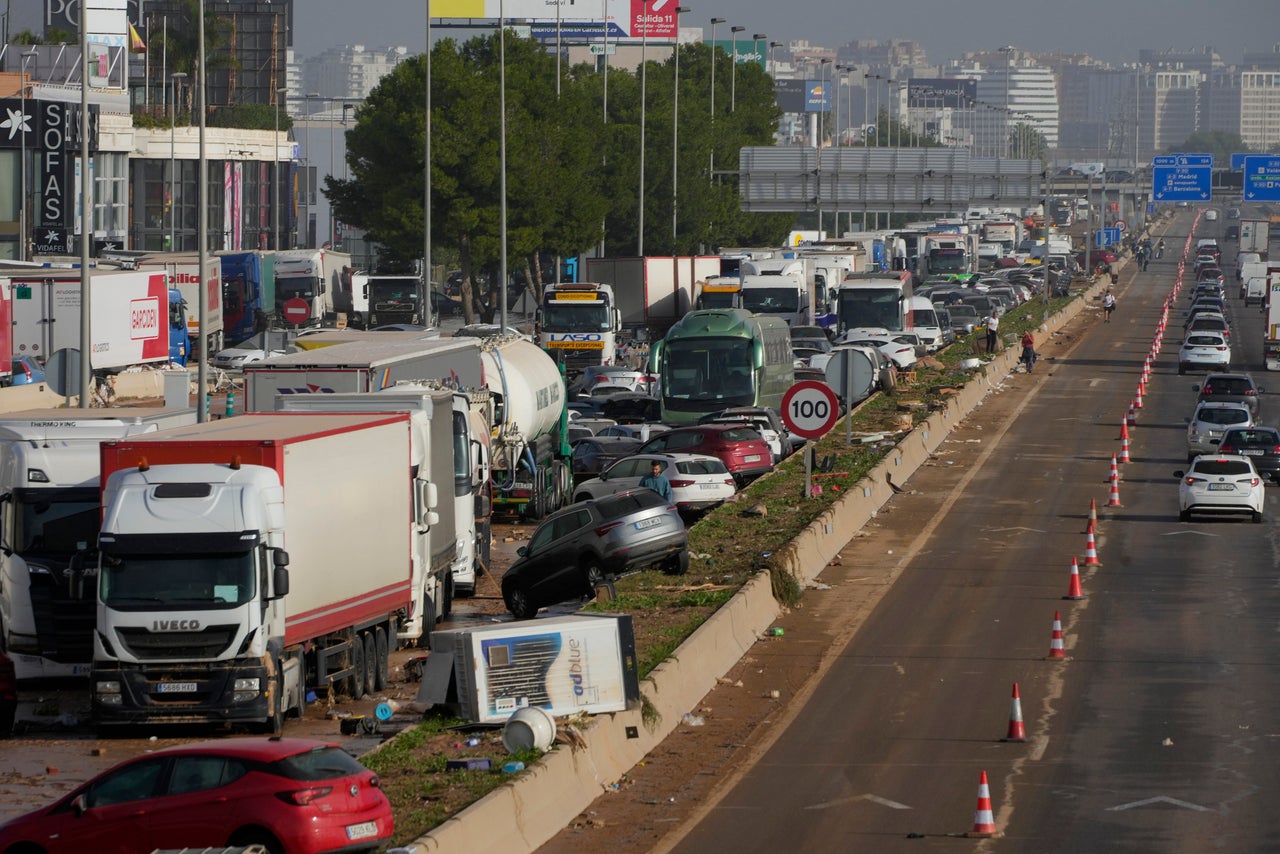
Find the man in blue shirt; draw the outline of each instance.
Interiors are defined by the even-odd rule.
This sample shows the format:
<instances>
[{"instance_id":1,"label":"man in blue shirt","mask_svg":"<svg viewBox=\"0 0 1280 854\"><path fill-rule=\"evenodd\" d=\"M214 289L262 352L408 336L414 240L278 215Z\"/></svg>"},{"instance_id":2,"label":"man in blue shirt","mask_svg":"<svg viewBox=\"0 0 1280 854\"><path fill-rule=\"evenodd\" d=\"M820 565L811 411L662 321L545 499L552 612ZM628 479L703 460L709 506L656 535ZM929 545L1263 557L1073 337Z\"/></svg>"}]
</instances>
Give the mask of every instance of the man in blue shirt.
<instances>
[{"instance_id":1,"label":"man in blue shirt","mask_svg":"<svg viewBox=\"0 0 1280 854\"><path fill-rule=\"evenodd\" d=\"M638 486L652 489L667 501L671 501L673 497L672 489L669 481L663 472L665 464L656 460L652 462L651 473L641 478Z\"/></svg>"}]
</instances>

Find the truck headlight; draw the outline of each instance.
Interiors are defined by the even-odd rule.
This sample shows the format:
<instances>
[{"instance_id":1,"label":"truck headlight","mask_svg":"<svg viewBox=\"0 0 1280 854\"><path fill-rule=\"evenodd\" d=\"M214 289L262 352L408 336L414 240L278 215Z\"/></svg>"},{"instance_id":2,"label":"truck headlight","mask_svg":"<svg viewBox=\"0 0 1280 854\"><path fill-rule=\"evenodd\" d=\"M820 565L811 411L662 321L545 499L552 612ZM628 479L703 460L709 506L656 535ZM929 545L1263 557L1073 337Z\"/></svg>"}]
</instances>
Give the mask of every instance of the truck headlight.
<instances>
[{"instance_id":1,"label":"truck headlight","mask_svg":"<svg viewBox=\"0 0 1280 854\"><path fill-rule=\"evenodd\" d=\"M122 705L123 700L120 681L116 680L104 680L96 683L95 688L95 698L100 704L107 705Z\"/></svg>"},{"instance_id":2,"label":"truck headlight","mask_svg":"<svg viewBox=\"0 0 1280 854\"><path fill-rule=\"evenodd\" d=\"M238 678L234 680L233 691L240 692L251 691L256 693L260 692L261 686L260 678L254 678Z\"/></svg>"}]
</instances>

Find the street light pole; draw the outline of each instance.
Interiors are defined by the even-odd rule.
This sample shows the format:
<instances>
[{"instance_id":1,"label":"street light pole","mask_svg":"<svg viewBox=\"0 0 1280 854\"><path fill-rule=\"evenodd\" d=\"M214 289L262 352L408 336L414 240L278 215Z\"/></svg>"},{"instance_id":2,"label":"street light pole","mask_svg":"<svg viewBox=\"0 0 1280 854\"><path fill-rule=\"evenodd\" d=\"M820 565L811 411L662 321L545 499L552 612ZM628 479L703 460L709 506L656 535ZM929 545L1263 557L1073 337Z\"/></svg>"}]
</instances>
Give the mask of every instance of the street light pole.
<instances>
[{"instance_id":1,"label":"street light pole","mask_svg":"<svg viewBox=\"0 0 1280 854\"><path fill-rule=\"evenodd\" d=\"M676 42L673 54L674 73L673 96L673 129L672 162L672 256L678 254L677 240L678 236L678 135L679 127L678 123L679 87L679 27L680 15L691 11L690 7L678 6L674 10L676 21Z\"/></svg>"},{"instance_id":2,"label":"street light pole","mask_svg":"<svg viewBox=\"0 0 1280 854\"><path fill-rule=\"evenodd\" d=\"M272 202L273 222L273 236L271 249L280 250L280 209L281 203L279 173L280 169L279 152L279 98L287 92L287 88L281 87L276 89L275 116L275 135L273 139L273 198Z\"/></svg>"},{"instance_id":3,"label":"street light pole","mask_svg":"<svg viewBox=\"0 0 1280 854\"><path fill-rule=\"evenodd\" d=\"M176 235L175 221L176 217L175 162L175 142L176 108L178 97L178 90L181 80L187 77L187 73L175 72L171 75L173 83L173 92L171 102L171 116L169 188L169 223L170 229L168 251L175 251Z\"/></svg>"},{"instance_id":4,"label":"street light pole","mask_svg":"<svg viewBox=\"0 0 1280 854\"><path fill-rule=\"evenodd\" d=\"M716 97L716 86L715 82L716 68L718 64L718 49L715 39L715 33L716 25L725 22L725 18L712 17L710 21L711 27L711 48L710 119L713 129L716 119L715 101ZM715 136L713 132L710 148L708 177L709 183L714 182L715 142Z\"/></svg>"},{"instance_id":5,"label":"street light pole","mask_svg":"<svg viewBox=\"0 0 1280 854\"><path fill-rule=\"evenodd\" d=\"M746 27L740 26L731 26L731 31L733 35L733 51L731 73L731 113L736 111L736 67L738 59L738 33L744 31Z\"/></svg>"},{"instance_id":6,"label":"street light pole","mask_svg":"<svg viewBox=\"0 0 1280 854\"><path fill-rule=\"evenodd\" d=\"M642 22L641 82L639 170L637 242L637 255L643 257L644 252L645 171L646 137L647 40L649 23L646 17Z\"/></svg>"},{"instance_id":7,"label":"street light pole","mask_svg":"<svg viewBox=\"0 0 1280 854\"><path fill-rule=\"evenodd\" d=\"M38 51L33 47L22 55L21 96L22 100L19 132L21 141L20 166L21 180L19 222L19 260L26 261L28 241L27 214L27 162L25 141L28 129L25 111L26 105L27 78L26 77L27 63ZM6 16L6 31L8 27L8 20Z\"/></svg>"},{"instance_id":8,"label":"street light pole","mask_svg":"<svg viewBox=\"0 0 1280 854\"><path fill-rule=\"evenodd\" d=\"M1000 149L1005 157L1009 157L1009 114L1010 92L1010 71L1011 53L1015 49L1011 46L1004 46L998 50L1005 55L1004 106L1003 144Z\"/></svg>"}]
</instances>

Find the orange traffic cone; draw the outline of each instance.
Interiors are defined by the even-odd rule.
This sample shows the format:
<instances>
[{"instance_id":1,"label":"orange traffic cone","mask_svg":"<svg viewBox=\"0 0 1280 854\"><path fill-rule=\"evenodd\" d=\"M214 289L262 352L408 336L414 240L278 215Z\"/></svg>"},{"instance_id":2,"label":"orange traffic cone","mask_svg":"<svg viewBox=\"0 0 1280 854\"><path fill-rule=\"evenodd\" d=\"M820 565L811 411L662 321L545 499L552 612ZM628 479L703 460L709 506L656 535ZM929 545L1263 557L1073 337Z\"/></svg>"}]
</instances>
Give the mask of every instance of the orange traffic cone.
<instances>
[{"instance_id":1,"label":"orange traffic cone","mask_svg":"<svg viewBox=\"0 0 1280 854\"><path fill-rule=\"evenodd\" d=\"M974 815L973 830L966 836L975 837L990 837L996 834L987 773L985 770L981 772L978 793L977 805Z\"/></svg>"},{"instance_id":2,"label":"orange traffic cone","mask_svg":"<svg viewBox=\"0 0 1280 854\"><path fill-rule=\"evenodd\" d=\"M1127 419L1122 419L1120 434L1118 438L1124 440L1128 440L1129 436L1128 424Z\"/></svg>"},{"instance_id":3,"label":"orange traffic cone","mask_svg":"<svg viewBox=\"0 0 1280 854\"><path fill-rule=\"evenodd\" d=\"M1136 425L1136 418L1135 401L1131 399L1128 410L1127 417L1127 423L1130 427Z\"/></svg>"},{"instance_id":4,"label":"orange traffic cone","mask_svg":"<svg viewBox=\"0 0 1280 854\"><path fill-rule=\"evenodd\" d=\"M1065 659L1066 657L1061 620L1059 611L1055 610L1052 627L1051 644L1047 659Z\"/></svg>"},{"instance_id":5,"label":"orange traffic cone","mask_svg":"<svg viewBox=\"0 0 1280 854\"><path fill-rule=\"evenodd\" d=\"M1144 386L1142 382L1140 381L1137 387L1133 404L1136 409L1143 409L1143 394Z\"/></svg>"},{"instance_id":6,"label":"orange traffic cone","mask_svg":"<svg viewBox=\"0 0 1280 854\"><path fill-rule=\"evenodd\" d=\"M1073 556L1072 561L1070 581L1068 594L1062 598L1073 601L1085 599L1082 589L1077 559Z\"/></svg>"},{"instance_id":7,"label":"orange traffic cone","mask_svg":"<svg viewBox=\"0 0 1280 854\"><path fill-rule=\"evenodd\" d=\"M1113 475L1110 482L1110 493L1107 507L1118 507L1122 506L1120 501L1118 487L1119 475Z\"/></svg>"},{"instance_id":8,"label":"orange traffic cone","mask_svg":"<svg viewBox=\"0 0 1280 854\"><path fill-rule=\"evenodd\" d=\"M1095 536L1093 531L1086 532L1086 545L1084 563L1085 566L1101 566L1097 553Z\"/></svg>"},{"instance_id":9,"label":"orange traffic cone","mask_svg":"<svg viewBox=\"0 0 1280 854\"><path fill-rule=\"evenodd\" d=\"M1131 462L1129 440L1130 439L1126 436L1121 439L1121 447L1118 462L1123 463L1127 463Z\"/></svg>"},{"instance_id":10,"label":"orange traffic cone","mask_svg":"<svg viewBox=\"0 0 1280 854\"><path fill-rule=\"evenodd\" d=\"M1116 482L1119 478L1119 474L1117 462L1118 462L1117 457L1114 453L1111 458L1111 462L1108 477L1108 483Z\"/></svg>"},{"instance_id":11,"label":"orange traffic cone","mask_svg":"<svg viewBox=\"0 0 1280 854\"><path fill-rule=\"evenodd\" d=\"M1096 528L1098 517L1097 518L1096 501L1092 497L1090 500L1089 521L1089 527Z\"/></svg>"},{"instance_id":12,"label":"orange traffic cone","mask_svg":"<svg viewBox=\"0 0 1280 854\"><path fill-rule=\"evenodd\" d=\"M1019 688L1015 681L1012 690L1012 696L1010 708L1010 714L1007 735L1001 740L1007 742L1026 742L1027 738L1021 710Z\"/></svg>"}]
</instances>

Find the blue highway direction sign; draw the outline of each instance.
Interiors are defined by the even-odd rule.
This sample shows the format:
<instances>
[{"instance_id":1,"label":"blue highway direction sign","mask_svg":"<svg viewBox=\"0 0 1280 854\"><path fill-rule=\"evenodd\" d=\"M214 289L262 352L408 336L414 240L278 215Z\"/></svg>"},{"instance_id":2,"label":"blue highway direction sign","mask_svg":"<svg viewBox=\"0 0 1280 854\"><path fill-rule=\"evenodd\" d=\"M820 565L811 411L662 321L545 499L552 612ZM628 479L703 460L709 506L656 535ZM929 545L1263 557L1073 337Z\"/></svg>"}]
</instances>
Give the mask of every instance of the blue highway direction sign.
<instances>
[{"instance_id":1,"label":"blue highway direction sign","mask_svg":"<svg viewBox=\"0 0 1280 854\"><path fill-rule=\"evenodd\" d=\"M1196 202L1208 201L1211 197L1212 156L1208 155L1172 155L1153 158L1153 201ZM1178 162L1165 162L1161 161L1182 161Z\"/></svg>"},{"instance_id":2,"label":"blue highway direction sign","mask_svg":"<svg viewBox=\"0 0 1280 854\"><path fill-rule=\"evenodd\" d=\"M1244 199L1249 202L1272 201L1280 201L1280 157L1270 156L1250 156L1245 158L1243 187L1242 194Z\"/></svg>"},{"instance_id":3,"label":"blue highway direction sign","mask_svg":"<svg viewBox=\"0 0 1280 854\"><path fill-rule=\"evenodd\" d=\"M1243 171L1245 158L1253 155L1246 153L1232 153L1230 156L1230 171Z\"/></svg>"}]
</instances>

